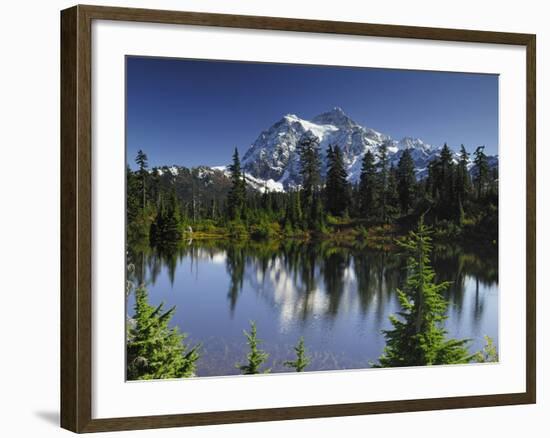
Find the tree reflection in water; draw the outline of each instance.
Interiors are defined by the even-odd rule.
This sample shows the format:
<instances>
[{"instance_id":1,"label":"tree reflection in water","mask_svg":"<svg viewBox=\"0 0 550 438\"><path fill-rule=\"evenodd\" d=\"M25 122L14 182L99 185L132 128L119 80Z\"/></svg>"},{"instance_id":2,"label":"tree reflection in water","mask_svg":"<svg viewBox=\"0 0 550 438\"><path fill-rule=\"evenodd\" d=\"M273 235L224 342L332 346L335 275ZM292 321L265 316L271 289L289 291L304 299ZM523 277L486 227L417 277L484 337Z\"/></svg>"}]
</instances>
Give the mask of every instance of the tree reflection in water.
<instances>
[{"instance_id":1,"label":"tree reflection in water","mask_svg":"<svg viewBox=\"0 0 550 438\"><path fill-rule=\"evenodd\" d=\"M249 241L242 242L205 240L188 242L176 248L160 251L147 248L130 248L127 260L136 266L131 279L135 283L149 285L152 299L167 300L167 305L178 304L174 321L197 342L204 343L206 351L213 352L221 341L228 352L241 342L242 331L251 319L258 321L259 334L265 341L266 350L271 344L273 360L281 362L287 359L285 349L291 349L299 336L304 335L307 346L315 356L310 369L330 367L346 368L361 367L369 360L375 360L383 347L380 330L387 327L388 315L397 311L396 289L403 286L406 276L405 257L396 252L375 251L357 246L336 246L327 242L306 242L294 240L257 242ZM461 336L475 338L471 348L482 347L484 334L497 335L497 299L491 291L496 291L498 284L498 256L496 251L487 253L478 250L435 245L432 262L436 275L436 282L452 281L444 299L449 301L449 329ZM209 375L232 374L231 363L224 369L208 364ZM225 265L225 272L217 270L214 276L211 267ZM167 296L166 288L181 291ZM206 335L216 338L210 347ZM492 328L492 333L478 332L488 327ZM225 299L225 316L220 313ZM334 359L343 354L347 359Z\"/></svg>"}]
</instances>

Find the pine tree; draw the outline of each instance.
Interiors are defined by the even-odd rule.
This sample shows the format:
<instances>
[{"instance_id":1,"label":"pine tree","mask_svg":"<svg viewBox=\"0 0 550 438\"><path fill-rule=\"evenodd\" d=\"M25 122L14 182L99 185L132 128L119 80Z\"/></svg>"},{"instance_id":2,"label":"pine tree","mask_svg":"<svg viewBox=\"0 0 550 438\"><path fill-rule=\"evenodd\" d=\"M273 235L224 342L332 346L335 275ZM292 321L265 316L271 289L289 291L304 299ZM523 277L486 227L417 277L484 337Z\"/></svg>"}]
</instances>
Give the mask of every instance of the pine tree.
<instances>
[{"instance_id":1,"label":"pine tree","mask_svg":"<svg viewBox=\"0 0 550 438\"><path fill-rule=\"evenodd\" d=\"M315 204L321 181L320 173L321 163L319 148L319 142L317 138L308 131L301 138L299 142L298 149L300 168L300 172L302 188L302 194L301 198L302 204L302 212L305 217L307 225L311 229L315 228L316 218L313 216L315 208Z\"/></svg>"},{"instance_id":2,"label":"pine tree","mask_svg":"<svg viewBox=\"0 0 550 438\"><path fill-rule=\"evenodd\" d=\"M363 155L359 186L359 210L363 218L367 218L373 215L373 212L375 205L376 173L376 168L374 162L374 156L369 149L367 152Z\"/></svg>"},{"instance_id":3,"label":"pine tree","mask_svg":"<svg viewBox=\"0 0 550 438\"><path fill-rule=\"evenodd\" d=\"M232 163L229 167L231 175L231 188L228 197L228 212L231 220L240 219L242 218L244 211L246 195L246 183L244 178L244 174L241 169L241 167L238 150L239 149L235 148Z\"/></svg>"},{"instance_id":4,"label":"pine tree","mask_svg":"<svg viewBox=\"0 0 550 438\"><path fill-rule=\"evenodd\" d=\"M435 274L430 265L431 242L430 231L424 224L421 217L417 231L409 233L408 239L398 242L399 246L409 253L407 265L408 272L406 284L403 290L398 290L398 297L403 310L396 315L389 317L394 329L383 331L386 341L386 346L383 355L379 358L380 366L385 367L412 366L469 363L474 357L468 353L466 346L469 340L446 339L447 332L443 327L446 316L447 303L442 296L443 291L449 286L448 282L437 284L434 281Z\"/></svg>"},{"instance_id":5,"label":"pine tree","mask_svg":"<svg viewBox=\"0 0 550 438\"><path fill-rule=\"evenodd\" d=\"M285 361L284 365L288 367L293 368L298 372L302 372L310 363L310 358L306 354L303 335L297 344L294 348L296 355L296 359L291 361Z\"/></svg>"},{"instance_id":6,"label":"pine tree","mask_svg":"<svg viewBox=\"0 0 550 438\"><path fill-rule=\"evenodd\" d=\"M247 356L248 363L243 365L236 364L243 374L252 374L269 373L270 369L268 369L261 371L260 368L267 359L269 355L258 347L258 344L262 342L257 337L257 330L255 322L251 322L251 329L250 333L244 331L244 334L247 339L247 343L250 350Z\"/></svg>"},{"instance_id":7,"label":"pine tree","mask_svg":"<svg viewBox=\"0 0 550 438\"><path fill-rule=\"evenodd\" d=\"M415 169L413 160L411 154L410 149L405 149L399 161L397 171L397 188L401 212L404 215L408 214L409 210L412 208L415 196L416 182Z\"/></svg>"},{"instance_id":8,"label":"pine tree","mask_svg":"<svg viewBox=\"0 0 550 438\"><path fill-rule=\"evenodd\" d=\"M457 171L457 194L459 197L461 203L464 204L468 199L468 195L470 191L471 186L471 182L470 175L468 170L469 156L470 155L465 149L464 145L461 145L460 156Z\"/></svg>"},{"instance_id":9,"label":"pine tree","mask_svg":"<svg viewBox=\"0 0 550 438\"><path fill-rule=\"evenodd\" d=\"M300 191L288 191L287 200L284 221L284 226L292 229L301 228L302 226L302 215L300 201Z\"/></svg>"},{"instance_id":10,"label":"pine tree","mask_svg":"<svg viewBox=\"0 0 550 438\"><path fill-rule=\"evenodd\" d=\"M388 213L389 177L389 162L387 145L384 141L378 148L377 154L378 162L376 167L378 171L377 176L378 204L378 214L383 222L388 222L389 217Z\"/></svg>"},{"instance_id":11,"label":"pine tree","mask_svg":"<svg viewBox=\"0 0 550 438\"><path fill-rule=\"evenodd\" d=\"M477 198L480 199L482 198L486 191L486 186L488 185L489 169L488 160L486 155L484 151L485 146L479 146L474 153L475 176L474 180L476 188Z\"/></svg>"},{"instance_id":12,"label":"pine tree","mask_svg":"<svg viewBox=\"0 0 550 438\"><path fill-rule=\"evenodd\" d=\"M173 190L166 198L161 195L157 212L155 218L151 224L150 231L150 241L153 246L162 247L165 249L169 246L177 244L181 239L182 235L181 230L181 217L176 194Z\"/></svg>"},{"instance_id":13,"label":"pine tree","mask_svg":"<svg viewBox=\"0 0 550 438\"><path fill-rule=\"evenodd\" d=\"M136 174L130 168L127 164L126 173L126 211L128 223L135 221L138 216L141 206L141 189L140 182Z\"/></svg>"},{"instance_id":14,"label":"pine tree","mask_svg":"<svg viewBox=\"0 0 550 438\"><path fill-rule=\"evenodd\" d=\"M453 164L452 153L450 149L445 142L440 154L439 159L440 174L441 182L447 185L451 177L451 169Z\"/></svg>"},{"instance_id":15,"label":"pine tree","mask_svg":"<svg viewBox=\"0 0 550 438\"><path fill-rule=\"evenodd\" d=\"M140 149L137 154L135 161L138 166L138 170L140 181L142 196L141 208L145 210L146 202L146 182L148 174L147 170L148 168L148 159L146 154Z\"/></svg>"},{"instance_id":16,"label":"pine tree","mask_svg":"<svg viewBox=\"0 0 550 438\"><path fill-rule=\"evenodd\" d=\"M323 231L325 224L325 212L320 193L315 193L314 195L313 204L309 216L309 228L317 232Z\"/></svg>"},{"instance_id":17,"label":"pine tree","mask_svg":"<svg viewBox=\"0 0 550 438\"><path fill-rule=\"evenodd\" d=\"M165 228L163 231L164 236L163 237L165 241L172 243L176 243L180 241L182 236L180 223L181 217L180 212L179 205L176 194L173 189L169 196L166 209Z\"/></svg>"},{"instance_id":18,"label":"pine tree","mask_svg":"<svg viewBox=\"0 0 550 438\"><path fill-rule=\"evenodd\" d=\"M395 219L398 214L399 210L399 204L398 183L397 170L392 163L390 166L388 173L388 183L386 197L386 221L389 222Z\"/></svg>"},{"instance_id":19,"label":"pine tree","mask_svg":"<svg viewBox=\"0 0 550 438\"><path fill-rule=\"evenodd\" d=\"M158 208L154 219L150 226L150 230L149 234L151 246L157 246L162 244L163 237L165 226L166 211L163 198L161 194Z\"/></svg>"},{"instance_id":20,"label":"pine tree","mask_svg":"<svg viewBox=\"0 0 550 438\"><path fill-rule=\"evenodd\" d=\"M175 306L163 313L163 302L155 308L148 303L148 294L144 286L140 286L135 291L135 304L134 309L135 313L128 328L127 345L127 376L128 380L145 379L157 379L190 377L195 375L197 361L199 357L199 346L188 347L183 343L187 335L180 333L177 327L169 328L169 323L175 311Z\"/></svg>"},{"instance_id":21,"label":"pine tree","mask_svg":"<svg viewBox=\"0 0 550 438\"><path fill-rule=\"evenodd\" d=\"M456 189L456 171L452 153L446 142L441 150L439 157L432 161L429 166L429 176L428 181L430 185L433 200L435 204L434 213L438 219L452 220L458 218L459 204L459 200Z\"/></svg>"},{"instance_id":22,"label":"pine tree","mask_svg":"<svg viewBox=\"0 0 550 438\"><path fill-rule=\"evenodd\" d=\"M328 211L333 215L342 215L348 209L350 202L350 187L347 178L347 172L345 167L341 150L337 144L334 148L329 144L327 155L327 172L325 192L326 198L326 206Z\"/></svg>"}]
</instances>

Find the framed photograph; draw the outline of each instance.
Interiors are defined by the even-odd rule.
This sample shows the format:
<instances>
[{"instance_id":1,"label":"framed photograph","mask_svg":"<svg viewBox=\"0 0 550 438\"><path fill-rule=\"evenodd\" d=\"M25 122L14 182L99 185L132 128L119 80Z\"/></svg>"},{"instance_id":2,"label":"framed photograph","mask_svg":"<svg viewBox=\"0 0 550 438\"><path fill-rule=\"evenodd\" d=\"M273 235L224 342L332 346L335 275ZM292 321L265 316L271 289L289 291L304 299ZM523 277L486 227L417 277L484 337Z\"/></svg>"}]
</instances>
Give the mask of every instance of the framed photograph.
<instances>
[{"instance_id":1,"label":"framed photograph","mask_svg":"<svg viewBox=\"0 0 550 438\"><path fill-rule=\"evenodd\" d=\"M87 6L76 6L61 12L61 426L76 433L535 403L535 35L496 32Z\"/></svg>"}]
</instances>

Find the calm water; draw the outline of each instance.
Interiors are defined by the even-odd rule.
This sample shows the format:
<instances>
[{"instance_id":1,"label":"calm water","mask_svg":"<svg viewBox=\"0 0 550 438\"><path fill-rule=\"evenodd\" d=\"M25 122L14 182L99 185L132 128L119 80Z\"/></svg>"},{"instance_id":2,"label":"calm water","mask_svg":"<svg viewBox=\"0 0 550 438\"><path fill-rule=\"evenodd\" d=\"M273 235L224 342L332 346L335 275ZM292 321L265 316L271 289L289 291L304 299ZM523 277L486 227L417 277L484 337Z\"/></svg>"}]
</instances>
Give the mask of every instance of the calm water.
<instances>
[{"instance_id":1,"label":"calm water","mask_svg":"<svg viewBox=\"0 0 550 438\"><path fill-rule=\"evenodd\" d=\"M137 267L133 281L147 283L151 305L165 302L166 308L176 305L176 312L171 322L189 335L187 343L202 343L202 355L198 363L198 376L209 376L239 374L235 364L244 362L247 350L243 329L249 329L250 320L256 321L262 348L270 354L267 365L273 372L290 371L281 364L294 357L293 348L300 336L304 336L306 347L313 360L307 370L331 370L369 367L380 355L385 344L381 330L391 328L387 316L399 310L395 287L402 287L405 279L405 257L396 253L333 247L321 244L285 243L252 243L233 245L221 242L190 242L169 255L134 251L130 255ZM490 335L498 344L498 255L452 249L436 249L432 258L438 281L453 281L446 295L449 305L446 327L451 337L472 338L471 351L478 351L484 344L483 335ZM128 296L128 315L133 315L133 295Z\"/></svg>"}]
</instances>

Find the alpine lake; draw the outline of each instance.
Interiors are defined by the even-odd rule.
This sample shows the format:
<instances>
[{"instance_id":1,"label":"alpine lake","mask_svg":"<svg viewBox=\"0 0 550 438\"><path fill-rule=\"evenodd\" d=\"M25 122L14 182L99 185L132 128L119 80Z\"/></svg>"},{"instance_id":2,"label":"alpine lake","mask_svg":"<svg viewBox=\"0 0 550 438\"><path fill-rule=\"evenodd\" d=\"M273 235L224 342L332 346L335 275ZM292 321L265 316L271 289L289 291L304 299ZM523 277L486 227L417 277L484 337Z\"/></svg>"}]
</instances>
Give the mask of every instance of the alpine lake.
<instances>
[{"instance_id":1,"label":"alpine lake","mask_svg":"<svg viewBox=\"0 0 550 438\"><path fill-rule=\"evenodd\" d=\"M166 309L177 306L170 324L189 336L184 340L187 345L201 344L200 357L197 363L197 376L222 376L240 374L236 364L245 363L248 350L243 330L249 330L251 321L256 322L261 349L270 354L265 366L273 372L292 372L283 362L294 358L294 347L302 335L311 362L306 371L370 368L376 363L385 346L384 330L392 328L388 317L401 311L396 290L404 286L406 275L406 256L395 250L386 251L335 245L328 242L309 242L288 240L259 242L249 241L239 242L223 240L189 240L168 252L159 252L152 249L129 249L128 260L136 267L129 277L133 284L146 284L150 302L154 307L163 302ZM489 335L498 346L498 251L434 245L431 259L437 282L450 281L444 296L448 303L445 325L449 337L470 339L469 348L473 354L485 345L484 335ZM131 292L127 297L127 316L133 316L134 297Z\"/></svg>"}]
</instances>

